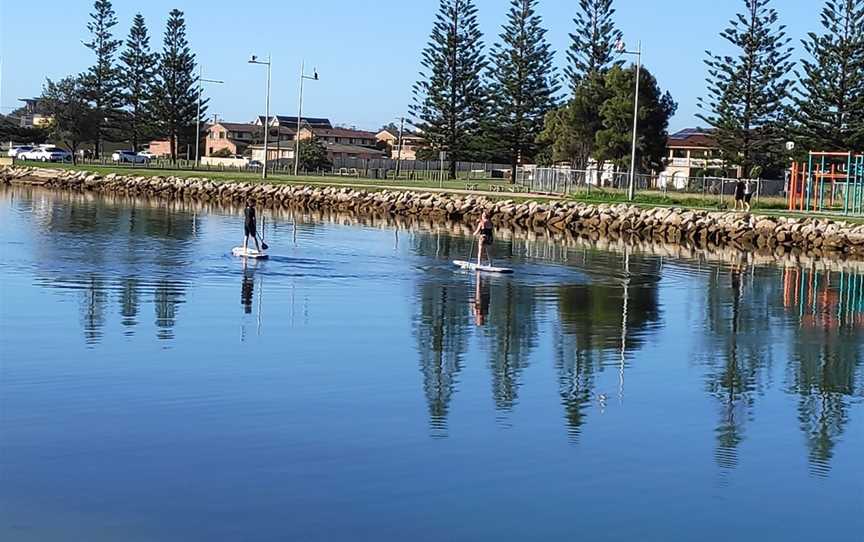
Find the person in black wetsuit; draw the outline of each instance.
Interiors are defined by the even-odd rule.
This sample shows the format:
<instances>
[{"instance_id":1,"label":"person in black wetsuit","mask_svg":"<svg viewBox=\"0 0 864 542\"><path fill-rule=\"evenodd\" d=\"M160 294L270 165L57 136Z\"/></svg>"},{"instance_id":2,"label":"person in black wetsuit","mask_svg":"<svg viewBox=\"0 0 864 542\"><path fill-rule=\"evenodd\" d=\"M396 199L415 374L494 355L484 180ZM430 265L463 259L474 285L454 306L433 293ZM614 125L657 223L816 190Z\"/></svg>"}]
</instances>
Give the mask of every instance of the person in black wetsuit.
<instances>
[{"instance_id":1,"label":"person in black wetsuit","mask_svg":"<svg viewBox=\"0 0 864 542\"><path fill-rule=\"evenodd\" d=\"M249 237L253 238L257 251L261 253L261 247L258 241L256 223L256 212L252 201L247 201L244 211L244 238L243 247L245 251L248 247L248 241Z\"/></svg>"},{"instance_id":2,"label":"person in black wetsuit","mask_svg":"<svg viewBox=\"0 0 864 542\"><path fill-rule=\"evenodd\" d=\"M491 250L493 238L493 225L486 212L484 211L481 216L474 233L474 235L479 237L477 260L477 266L481 265L482 257L485 251L487 260L490 266L492 265L491 254Z\"/></svg>"}]
</instances>

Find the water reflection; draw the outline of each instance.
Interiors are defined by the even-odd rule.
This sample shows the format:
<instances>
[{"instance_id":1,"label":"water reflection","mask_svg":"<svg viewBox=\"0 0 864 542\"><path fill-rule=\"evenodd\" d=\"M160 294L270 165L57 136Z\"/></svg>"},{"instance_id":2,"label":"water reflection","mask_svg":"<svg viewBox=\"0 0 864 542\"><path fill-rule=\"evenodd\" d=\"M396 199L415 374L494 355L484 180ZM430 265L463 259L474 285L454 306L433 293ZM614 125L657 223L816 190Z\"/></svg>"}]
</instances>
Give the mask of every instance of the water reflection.
<instances>
[{"instance_id":1,"label":"water reflection","mask_svg":"<svg viewBox=\"0 0 864 542\"><path fill-rule=\"evenodd\" d=\"M462 225L447 226L309 213L275 213L269 234L315 254L318 260L274 259L269 266L213 257L204 265L197 259L231 243L220 236L233 226L233 217L208 215L203 209L132 201L113 203L89 196L18 191L14 204L32 232L33 270L37 284L75 300L85 344L97 348L117 322L118 336L131 337L151 324L162 346L176 343L179 323L205 311L222 309L241 321L241 340L246 340L247 315L255 315L257 332L261 337L262 280L267 279L270 312L278 299L288 307L285 318L272 326L282 332L294 322L294 275L307 266L312 270L303 280L328 280L331 272L350 277L357 267L381 268L378 286L398 275L409 285L404 306L411 310L411 335L385 337L394 341L407 340L419 361L419 373L412 367L414 389L423 391L431 436L447 437L453 399L461 392L463 371L473 363L482 371L483 399L506 416L529 397L523 381L528 368L545 370L559 431L566 431L571 443L579 443L588 422L600 425L602 409L623 405L628 391L646 384L632 378L641 351L673 330L693 349L687 361L699 371L695 390L714 410L702 423L713 431L713 462L723 478L735 470L758 417L768 415L763 396L778 389L795 399L795 434L800 431L813 475L828 476L837 446L847 432L855 401L862 401L862 353L864 322L864 273L853 263L815 262L778 267L754 254L693 252L684 258L669 258L682 249L648 244L609 243L596 240L504 230L495 238L495 253L520 269L512 278L454 272L447 262L470 253L471 239ZM229 295L219 301L195 299L192 290L205 284L204 276L225 281ZM360 242L334 257L332 247L344 247L346 233L333 226L333 222L385 229L387 233L351 230ZM351 302L377 302L352 283ZM302 312L306 320L316 295L327 297L319 291L303 300ZM353 279L328 283L328 289L338 290ZM680 291L696 292L683 302ZM662 345L673 353L680 345Z\"/></svg>"},{"instance_id":2,"label":"water reflection","mask_svg":"<svg viewBox=\"0 0 864 542\"><path fill-rule=\"evenodd\" d=\"M200 225L195 222L194 213L180 212L168 206L139 205L133 200L127 205L114 205L91 195L6 189L6 196L13 201L18 210L32 221L34 238L31 243L38 283L60 289L79 291L79 303L84 340L90 347L101 343L110 312L109 306L112 296L116 296L124 336L132 336L140 321L139 316L142 299L154 306L154 324L157 339L168 341L173 339L179 306L184 302L188 281L179 277L195 249L192 244ZM150 281L139 279L140 274L156 278Z\"/></svg>"}]
</instances>

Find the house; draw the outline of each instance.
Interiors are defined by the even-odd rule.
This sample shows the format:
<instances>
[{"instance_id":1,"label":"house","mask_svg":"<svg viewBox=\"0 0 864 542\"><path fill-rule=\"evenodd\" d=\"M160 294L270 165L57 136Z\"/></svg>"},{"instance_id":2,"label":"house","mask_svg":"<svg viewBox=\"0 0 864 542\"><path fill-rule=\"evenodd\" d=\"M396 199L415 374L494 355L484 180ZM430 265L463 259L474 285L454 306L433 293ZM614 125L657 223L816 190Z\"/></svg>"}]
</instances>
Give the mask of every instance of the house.
<instances>
[{"instance_id":1,"label":"house","mask_svg":"<svg viewBox=\"0 0 864 542\"><path fill-rule=\"evenodd\" d=\"M301 129L299 138L302 140L314 137L324 143L329 143L349 145L356 145L374 148L378 141L374 132L345 128L326 128L307 126Z\"/></svg>"},{"instance_id":2,"label":"house","mask_svg":"<svg viewBox=\"0 0 864 542\"><path fill-rule=\"evenodd\" d=\"M382 130L375 135L378 141L386 142L391 148L391 158L400 158L403 160L416 160L416 154L419 149L428 145L424 138L418 133L407 130L403 130L402 137L402 145L401 154L399 151L399 136L398 131L395 135L388 130Z\"/></svg>"},{"instance_id":3,"label":"house","mask_svg":"<svg viewBox=\"0 0 864 542\"><path fill-rule=\"evenodd\" d=\"M374 159L385 158L385 153L381 150L364 146L320 141L326 150L328 158L332 161L350 159ZM268 161L293 160L295 148L293 144L279 148L268 145ZM250 146L252 160L263 161L264 155L263 145L258 144Z\"/></svg>"},{"instance_id":4,"label":"house","mask_svg":"<svg viewBox=\"0 0 864 542\"><path fill-rule=\"evenodd\" d=\"M230 154L231 156L243 154L248 146L253 143L256 137L261 135L261 127L253 124L222 122L217 122L208 129L205 140L204 156L211 156L218 154Z\"/></svg>"},{"instance_id":5,"label":"house","mask_svg":"<svg viewBox=\"0 0 864 542\"><path fill-rule=\"evenodd\" d=\"M23 128L44 128L50 126L54 119L53 116L47 113L44 100L41 98L22 98L18 100L26 104L18 111L19 115L19 126Z\"/></svg>"},{"instance_id":6,"label":"house","mask_svg":"<svg viewBox=\"0 0 864 542\"><path fill-rule=\"evenodd\" d=\"M739 173L736 168L730 168L722 159L719 147L710 129L698 128L686 128L669 136L667 140L667 166L663 174L670 178L683 178L709 176L728 177L732 176L737 177Z\"/></svg>"},{"instance_id":7,"label":"house","mask_svg":"<svg viewBox=\"0 0 864 542\"><path fill-rule=\"evenodd\" d=\"M204 156L211 156L215 153L224 154L226 149L229 155L243 155L251 144L255 143L262 143L263 139L262 125L253 123L240 123L218 122L208 129L205 141ZM290 128L282 126L270 127L268 134L268 147L290 146L285 142L294 141L296 131Z\"/></svg>"}]
</instances>

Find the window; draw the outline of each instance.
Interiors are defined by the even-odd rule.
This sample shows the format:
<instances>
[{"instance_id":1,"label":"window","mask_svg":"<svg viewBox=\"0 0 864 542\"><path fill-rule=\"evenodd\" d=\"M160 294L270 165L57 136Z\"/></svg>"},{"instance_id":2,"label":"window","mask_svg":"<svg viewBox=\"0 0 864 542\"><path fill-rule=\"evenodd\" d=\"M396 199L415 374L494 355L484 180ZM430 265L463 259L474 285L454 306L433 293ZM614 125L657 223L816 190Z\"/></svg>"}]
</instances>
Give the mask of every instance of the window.
<instances>
[{"instance_id":1,"label":"window","mask_svg":"<svg viewBox=\"0 0 864 542\"><path fill-rule=\"evenodd\" d=\"M690 157L694 159L703 159L708 157L708 153L706 150L702 149L694 149L690 151Z\"/></svg>"},{"instance_id":2,"label":"window","mask_svg":"<svg viewBox=\"0 0 864 542\"><path fill-rule=\"evenodd\" d=\"M673 148L672 151L672 157L675 158L687 158L687 149Z\"/></svg>"}]
</instances>

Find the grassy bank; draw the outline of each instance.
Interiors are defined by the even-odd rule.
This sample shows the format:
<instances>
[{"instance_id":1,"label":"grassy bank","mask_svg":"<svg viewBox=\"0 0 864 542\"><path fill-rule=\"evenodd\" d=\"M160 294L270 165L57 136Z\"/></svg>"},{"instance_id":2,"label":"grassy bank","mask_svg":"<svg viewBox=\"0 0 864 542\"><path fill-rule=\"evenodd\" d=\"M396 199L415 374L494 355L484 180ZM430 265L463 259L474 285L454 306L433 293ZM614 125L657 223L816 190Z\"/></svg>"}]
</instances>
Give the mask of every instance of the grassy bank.
<instances>
[{"instance_id":1,"label":"grassy bank","mask_svg":"<svg viewBox=\"0 0 864 542\"><path fill-rule=\"evenodd\" d=\"M293 184L346 187L374 191L393 189L424 191L444 191L468 194L481 194L491 198L521 200L529 199L538 200L562 199L560 195L524 192L510 192L511 185L503 180L494 179L472 180L447 180L443 181L394 179L376 179L348 176L316 175L297 176L279 173L268 175L266 182L274 184ZM33 166L69 170L88 171L104 175L112 173L141 176L174 176L183 178L194 177L206 178L218 182L244 181L249 182L261 181L261 172L247 171L224 171L136 167L129 165L79 165L32 162L18 162L17 165ZM633 204L642 207L676 207L713 210L730 209L733 203L731 195L668 192L643 190L637 193ZM845 217L839 213L806 214L787 211L785 198L777 197L765 197L753 202L752 209L762 214L777 216L816 216L864 223L864 217ZM592 187L587 191L580 190L567 196L567 200L598 204L627 202L626 190Z\"/></svg>"}]
</instances>

